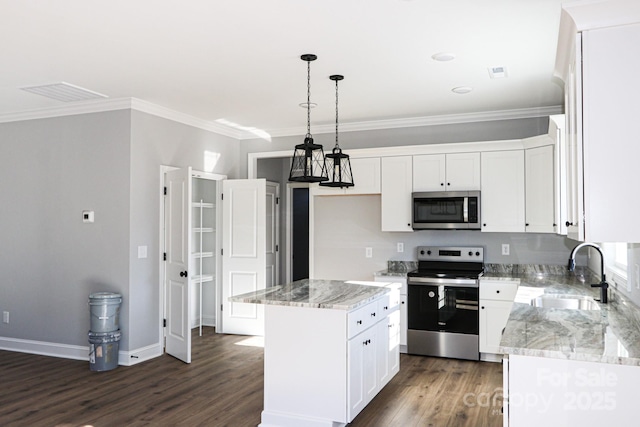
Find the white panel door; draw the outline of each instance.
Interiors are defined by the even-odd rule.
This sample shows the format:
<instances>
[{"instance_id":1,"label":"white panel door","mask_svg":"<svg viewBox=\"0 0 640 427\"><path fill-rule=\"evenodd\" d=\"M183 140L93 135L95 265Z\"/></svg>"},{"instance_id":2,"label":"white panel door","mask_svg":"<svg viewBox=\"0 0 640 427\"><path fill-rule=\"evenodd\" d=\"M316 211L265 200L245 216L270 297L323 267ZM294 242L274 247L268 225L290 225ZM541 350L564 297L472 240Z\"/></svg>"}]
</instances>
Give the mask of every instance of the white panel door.
<instances>
[{"instance_id":1,"label":"white panel door","mask_svg":"<svg viewBox=\"0 0 640 427\"><path fill-rule=\"evenodd\" d=\"M166 173L165 183L167 190L167 196L165 201L166 245L167 252L165 297L167 322L165 351L169 354L187 363L191 362L191 329L190 308L191 302L189 264L189 255L191 244L191 168L170 171Z\"/></svg>"},{"instance_id":2,"label":"white panel door","mask_svg":"<svg viewBox=\"0 0 640 427\"><path fill-rule=\"evenodd\" d=\"M222 291L223 320L222 325L223 333L258 335L264 335L264 306L245 303L233 303L228 301L229 297L262 289L266 286L265 270L266 266L265 238L266 212L265 206L266 194L266 182L263 178L252 180L224 180L223 185L223 249L222 262L223 266Z\"/></svg>"}]
</instances>

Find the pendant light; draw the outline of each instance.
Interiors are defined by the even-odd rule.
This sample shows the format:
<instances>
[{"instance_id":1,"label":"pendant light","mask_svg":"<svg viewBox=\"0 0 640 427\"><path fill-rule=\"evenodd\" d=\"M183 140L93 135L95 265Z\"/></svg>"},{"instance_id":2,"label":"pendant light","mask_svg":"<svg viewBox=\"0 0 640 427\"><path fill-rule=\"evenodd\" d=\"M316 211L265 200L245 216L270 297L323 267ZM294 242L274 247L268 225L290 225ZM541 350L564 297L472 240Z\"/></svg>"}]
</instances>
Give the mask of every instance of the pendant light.
<instances>
[{"instance_id":1,"label":"pendant light","mask_svg":"<svg viewBox=\"0 0 640 427\"><path fill-rule=\"evenodd\" d=\"M344 76L340 75L331 75L329 78L335 82L336 90L336 125L335 138L336 142L331 154L326 155L326 161L328 173L328 181L319 183L321 186L336 187L350 187L354 186L352 171L350 163L349 155L343 153L339 146L338 137L338 126L339 122L338 117L338 82L344 79Z\"/></svg>"},{"instance_id":2,"label":"pendant light","mask_svg":"<svg viewBox=\"0 0 640 427\"><path fill-rule=\"evenodd\" d=\"M310 132L310 110L311 106L310 97L310 62L316 60L318 56L311 54L306 54L301 56L302 60L307 62L307 131L303 144L296 145L294 151L289 178L289 181L296 182L306 182L311 183L316 182L320 182L328 180L324 153L322 145L313 143L313 138Z\"/></svg>"}]
</instances>

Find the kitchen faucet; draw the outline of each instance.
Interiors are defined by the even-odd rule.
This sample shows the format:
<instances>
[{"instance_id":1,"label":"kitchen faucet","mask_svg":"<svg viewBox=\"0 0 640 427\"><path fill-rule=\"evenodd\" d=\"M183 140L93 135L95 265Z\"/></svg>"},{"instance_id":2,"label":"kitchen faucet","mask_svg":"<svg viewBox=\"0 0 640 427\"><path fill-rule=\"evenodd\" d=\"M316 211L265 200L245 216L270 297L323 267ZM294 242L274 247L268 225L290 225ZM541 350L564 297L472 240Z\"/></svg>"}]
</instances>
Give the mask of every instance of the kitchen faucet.
<instances>
[{"instance_id":1,"label":"kitchen faucet","mask_svg":"<svg viewBox=\"0 0 640 427\"><path fill-rule=\"evenodd\" d=\"M601 261L601 282L598 284L592 284L591 287L599 287L601 295L600 302L603 303L607 303L608 301L607 290L609 286L605 278L605 271L604 256L601 249L597 244L585 242L580 244L573 248L570 255L568 263L568 271L574 271L575 267L575 256L578 251L582 248L586 246L592 247L597 250L600 255Z\"/></svg>"}]
</instances>

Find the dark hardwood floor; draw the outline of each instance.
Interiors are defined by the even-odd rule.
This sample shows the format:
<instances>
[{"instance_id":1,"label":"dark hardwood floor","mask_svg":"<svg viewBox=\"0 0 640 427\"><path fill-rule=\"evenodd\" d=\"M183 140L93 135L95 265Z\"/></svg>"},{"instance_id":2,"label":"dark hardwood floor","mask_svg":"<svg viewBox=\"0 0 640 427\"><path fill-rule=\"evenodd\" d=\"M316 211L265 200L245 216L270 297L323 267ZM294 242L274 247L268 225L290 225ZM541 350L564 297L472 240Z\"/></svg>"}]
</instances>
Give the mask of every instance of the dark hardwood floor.
<instances>
[{"instance_id":1,"label":"dark hardwood floor","mask_svg":"<svg viewBox=\"0 0 640 427\"><path fill-rule=\"evenodd\" d=\"M212 328L204 328L203 337L193 336L192 363L187 365L167 355L130 367L121 366L111 371L90 372L88 362L77 361L5 351L0 351L0 426L93 427L132 426L258 426L263 405L263 350L259 347L241 345L249 337L215 334ZM500 364L475 362L402 355L400 372L350 425L354 427L375 426L421 427L426 426L502 426L501 401L502 369Z\"/></svg>"}]
</instances>

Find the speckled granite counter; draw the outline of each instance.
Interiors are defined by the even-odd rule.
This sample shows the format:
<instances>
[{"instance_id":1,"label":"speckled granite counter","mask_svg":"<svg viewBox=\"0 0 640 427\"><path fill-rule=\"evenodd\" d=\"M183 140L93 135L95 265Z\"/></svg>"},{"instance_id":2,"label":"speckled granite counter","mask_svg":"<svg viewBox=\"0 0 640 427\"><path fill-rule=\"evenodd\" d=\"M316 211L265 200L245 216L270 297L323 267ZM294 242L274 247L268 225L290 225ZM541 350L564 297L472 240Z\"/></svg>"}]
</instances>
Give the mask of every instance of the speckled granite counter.
<instances>
[{"instance_id":1,"label":"speckled granite counter","mask_svg":"<svg viewBox=\"0 0 640 427\"><path fill-rule=\"evenodd\" d=\"M414 270L418 268L418 261L388 261L388 266L386 270L381 270L374 273L374 277L406 277L407 272Z\"/></svg>"},{"instance_id":2,"label":"speckled granite counter","mask_svg":"<svg viewBox=\"0 0 640 427\"><path fill-rule=\"evenodd\" d=\"M364 284L367 282L361 282L311 279L306 279L236 296L229 298L229 301L260 304L305 307L327 309L351 310L365 304L390 291L380 283Z\"/></svg>"},{"instance_id":3,"label":"speckled granite counter","mask_svg":"<svg viewBox=\"0 0 640 427\"><path fill-rule=\"evenodd\" d=\"M640 366L640 311L621 294L610 288L608 304L600 304L601 310L588 311L584 310L541 308L529 305L530 300L544 293L583 295L599 298L599 290L589 286L596 281L585 280L584 276L564 275L532 275L527 273L487 272L484 278L519 278L521 281L512 310L501 341L500 351L506 354L511 354Z\"/></svg>"}]
</instances>

